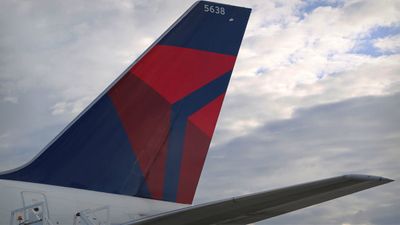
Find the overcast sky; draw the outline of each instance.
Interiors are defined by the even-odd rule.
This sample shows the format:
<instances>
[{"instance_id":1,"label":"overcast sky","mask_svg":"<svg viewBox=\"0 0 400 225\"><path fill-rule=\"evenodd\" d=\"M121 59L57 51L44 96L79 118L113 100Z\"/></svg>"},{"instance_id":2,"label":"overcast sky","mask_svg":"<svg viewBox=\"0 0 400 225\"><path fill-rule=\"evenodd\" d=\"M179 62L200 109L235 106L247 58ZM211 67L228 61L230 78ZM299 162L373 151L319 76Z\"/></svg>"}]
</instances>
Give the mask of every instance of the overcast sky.
<instances>
[{"instance_id":1,"label":"overcast sky","mask_svg":"<svg viewBox=\"0 0 400 225\"><path fill-rule=\"evenodd\" d=\"M400 1L369 0L328 1L272 1L260 0L236 1L219 1L253 8L253 10L208 156L195 199L196 203L240 195L348 173L358 173L378 175L400 180ZM134 60L150 44L194 2L178 0L84 1L56 1L52 0L34 1L1 0L0 8L0 170L13 168L31 159ZM400 224L400 183L394 182L383 186L265 221L259 224Z\"/></svg>"}]
</instances>

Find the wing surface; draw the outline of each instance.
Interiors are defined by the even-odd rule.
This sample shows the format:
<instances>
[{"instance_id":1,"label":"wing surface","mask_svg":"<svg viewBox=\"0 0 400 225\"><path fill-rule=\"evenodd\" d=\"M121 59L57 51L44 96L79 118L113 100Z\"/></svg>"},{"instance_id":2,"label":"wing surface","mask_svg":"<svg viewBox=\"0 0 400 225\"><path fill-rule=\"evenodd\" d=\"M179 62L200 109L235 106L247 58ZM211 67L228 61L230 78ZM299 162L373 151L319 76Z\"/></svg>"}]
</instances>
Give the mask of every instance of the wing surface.
<instances>
[{"instance_id":1,"label":"wing surface","mask_svg":"<svg viewBox=\"0 0 400 225\"><path fill-rule=\"evenodd\" d=\"M162 214L127 223L126 225L165 225L169 224L180 225L230 224L247 224L252 223L310 206L363 190L391 182L392 180L386 178L366 175L345 175L337 177L306 183L279 189L257 193L209 203L193 206Z\"/></svg>"}]
</instances>

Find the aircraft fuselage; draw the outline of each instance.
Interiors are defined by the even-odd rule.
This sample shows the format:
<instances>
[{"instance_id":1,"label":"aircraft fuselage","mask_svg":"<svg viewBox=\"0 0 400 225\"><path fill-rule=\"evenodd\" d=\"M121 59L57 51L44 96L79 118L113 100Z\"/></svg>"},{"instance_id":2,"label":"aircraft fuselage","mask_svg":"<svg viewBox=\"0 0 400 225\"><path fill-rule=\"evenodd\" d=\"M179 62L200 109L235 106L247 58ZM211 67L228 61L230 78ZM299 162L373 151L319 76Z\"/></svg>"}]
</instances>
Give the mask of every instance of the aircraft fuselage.
<instances>
[{"instance_id":1,"label":"aircraft fuselage","mask_svg":"<svg viewBox=\"0 0 400 225\"><path fill-rule=\"evenodd\" d=\"M75 216L79 213L86 212L87 217L99 216L94 220L109 220L109 224L121 223L164 212L184 207L187 205L149 199L106 193L48 185L6 180L0 180L0 224L5 225L10 224L10 219L14 210L14 221L16 216L19 216L23 219L30 216L25 214L34 213L33 208L25 210L25 213L20 212L19 215L15 210L25 206L38 205L41 211L46 210L40 207L43 201L44 208L48 208L48 214L50 220L54 225L59 224L63 225L67 224L74 225L74 218L78 221L83 219ZM18 224L16 220L13 224ZM100 210L95 212L96 208ZM39 214L43 212L36 212ZM80 224L86 224L81 222Z\"/></svg>"}]
</instances>

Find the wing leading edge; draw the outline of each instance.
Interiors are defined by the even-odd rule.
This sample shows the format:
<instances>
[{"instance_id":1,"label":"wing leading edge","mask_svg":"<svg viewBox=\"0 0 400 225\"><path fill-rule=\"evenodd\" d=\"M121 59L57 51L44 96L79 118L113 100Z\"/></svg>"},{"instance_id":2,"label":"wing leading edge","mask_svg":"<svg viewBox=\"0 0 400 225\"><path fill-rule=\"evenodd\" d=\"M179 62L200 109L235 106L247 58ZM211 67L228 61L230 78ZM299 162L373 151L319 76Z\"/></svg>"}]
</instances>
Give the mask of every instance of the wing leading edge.
<instances>
[{"instance_id":1,"label":"wing leading edge","mask_svg":"<svg viewBox=\"0 0 400 225\"><path fill-rule=\"evenodd\" d=\"M181 225L227 224L248 224L283 214L320 203L353 193L384 184L394 181L393 180L381 177L365 175L344 175L342 176L316 181L274 190L257 193L209 203L189 207L166 213L146 218L128 223L125 225L164 225L168 224Z\"/></svg>"}]
</instances>

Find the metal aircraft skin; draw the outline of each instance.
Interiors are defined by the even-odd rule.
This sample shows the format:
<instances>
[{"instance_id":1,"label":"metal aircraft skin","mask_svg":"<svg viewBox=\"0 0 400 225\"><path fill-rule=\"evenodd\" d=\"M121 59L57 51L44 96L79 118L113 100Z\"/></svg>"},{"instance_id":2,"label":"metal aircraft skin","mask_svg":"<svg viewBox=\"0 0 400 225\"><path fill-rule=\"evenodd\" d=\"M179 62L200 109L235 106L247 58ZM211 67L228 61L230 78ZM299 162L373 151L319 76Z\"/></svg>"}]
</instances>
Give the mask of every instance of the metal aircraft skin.
<instances>
[{"instance_id":1,"label":"metal aircraft skin","mask_svg":"<svg viewBox=\"0 0 400 225\"><path fill-rule=\"evenodd\" d=\"M128 225L151 224L191 224L248 224L393 181L382 177L362 175L346 175L284 188L193 206L192 202L240 46L250 14L251 9L200 0L194 4L98 97L30 162L18 168L0 173L0 225L40 225L61 225L84 224L89 225L122 224Z\"/></svg>"}]
</instances>

